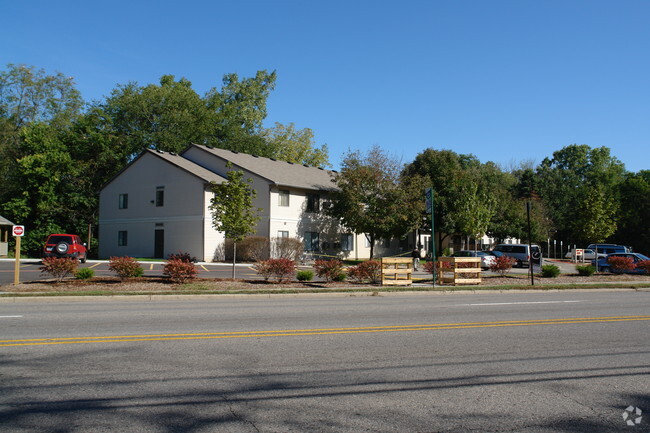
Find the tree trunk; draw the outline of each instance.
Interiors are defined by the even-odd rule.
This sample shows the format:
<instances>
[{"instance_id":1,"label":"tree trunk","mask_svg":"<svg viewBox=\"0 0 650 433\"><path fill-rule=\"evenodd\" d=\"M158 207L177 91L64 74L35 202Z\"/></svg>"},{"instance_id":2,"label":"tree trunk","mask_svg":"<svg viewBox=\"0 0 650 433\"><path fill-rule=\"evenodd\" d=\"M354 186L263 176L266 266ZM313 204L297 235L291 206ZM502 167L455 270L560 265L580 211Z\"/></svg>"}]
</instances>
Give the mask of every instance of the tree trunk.
<instances>
[{"instance_id":1,"label":"tree trunk","mask_svg":"<svg viewBox=\"0 0 650 433\"><path fill-rule=\"evenodd\" d=\"M236 242L233 242L233 260L232 277L233 281L236 277Z\"/></svg>"}]
</instances>

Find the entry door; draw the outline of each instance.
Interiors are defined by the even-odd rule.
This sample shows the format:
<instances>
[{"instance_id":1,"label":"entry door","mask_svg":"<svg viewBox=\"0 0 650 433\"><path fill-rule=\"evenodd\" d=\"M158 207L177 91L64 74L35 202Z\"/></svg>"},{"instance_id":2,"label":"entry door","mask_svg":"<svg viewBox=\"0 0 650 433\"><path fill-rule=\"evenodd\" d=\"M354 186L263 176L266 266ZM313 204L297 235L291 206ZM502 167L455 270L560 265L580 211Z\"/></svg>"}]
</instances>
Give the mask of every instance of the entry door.
<instances>
[{"instance_id":1,"label":"entry door","mask_svg":"<svg viewBox=\"0 0 650 433\"><path fill-rule=\"evenodd\" d=\"M154 254L154 258L164 258L164 230L160 229L156 229L155 232Z\"/></svg>"}]
</instances>

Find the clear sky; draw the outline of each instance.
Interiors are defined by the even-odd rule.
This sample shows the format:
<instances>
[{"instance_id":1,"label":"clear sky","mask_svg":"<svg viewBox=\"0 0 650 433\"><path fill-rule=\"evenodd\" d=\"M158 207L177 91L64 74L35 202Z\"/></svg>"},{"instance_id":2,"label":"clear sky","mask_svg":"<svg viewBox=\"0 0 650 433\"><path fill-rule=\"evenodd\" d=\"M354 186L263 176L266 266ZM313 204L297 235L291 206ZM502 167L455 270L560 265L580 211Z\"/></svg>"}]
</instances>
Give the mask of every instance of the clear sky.
<instances>
[{"instance_id":1,"label":"clear sky","mask_svg":"<svg viewBox=\"0 0 650 433\"><path fill-rule=\"evenodd\" d=\"M187 78L199 94L222 84L222 75L233 72L249 78L262 69L278 71L277 84L268 101L266 127L278 122L314 129L318 145L327 143L335 169L346 151L378 145L407 163L427 147L475 154L482 162L493 161L507 167L523 161L538 162L565 146L576 143L593 147L608 146L631 172L650 168L650 0L535 0L357 1L353 0L123 1L88 1L0 0L3 19L0 28L0 68L10 63L32 65L51 73L59 71L73 77L85 100L101 99L119 84L135 81L143 85L157 82L164 73Z\"/></svg>"}]
</instances>

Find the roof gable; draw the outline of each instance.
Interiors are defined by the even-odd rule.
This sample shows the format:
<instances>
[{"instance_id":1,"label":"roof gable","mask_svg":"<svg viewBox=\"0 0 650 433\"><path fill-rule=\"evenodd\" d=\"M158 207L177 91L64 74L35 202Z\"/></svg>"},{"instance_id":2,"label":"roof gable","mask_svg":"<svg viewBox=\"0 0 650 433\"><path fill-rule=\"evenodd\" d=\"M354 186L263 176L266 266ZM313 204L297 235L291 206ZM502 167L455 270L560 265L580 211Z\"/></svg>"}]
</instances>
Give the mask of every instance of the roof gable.
<instances>
[{"instance_id":1,"label":"roof gable","mask_svg":"<svg viewBox=\"0 0 650 433\"><path fill-rule=\"evenodd\" d=\"M165 161L208 183L212 182L219 183L225 182L227 180L218 174L206 169L195 163L172 152L165 152L157 150L146 149L103 185L102 189L106 188L112 181L118 177L145 155L152 155Z\"/></svg>"}]
</instances>

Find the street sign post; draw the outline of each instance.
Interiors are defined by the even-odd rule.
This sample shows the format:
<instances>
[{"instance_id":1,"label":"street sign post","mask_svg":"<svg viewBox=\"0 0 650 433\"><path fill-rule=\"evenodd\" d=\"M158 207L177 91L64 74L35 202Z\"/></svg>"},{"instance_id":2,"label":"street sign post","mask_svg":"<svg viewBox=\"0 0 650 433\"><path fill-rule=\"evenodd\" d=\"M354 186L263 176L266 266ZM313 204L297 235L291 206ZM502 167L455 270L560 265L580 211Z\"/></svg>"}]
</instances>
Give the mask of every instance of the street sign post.
<instances>
[{"instance_id":1,"label":"street sign post","mask_svg":"<svg viewBox=\"0 0 650 433\"><path fill-rule=\"evenodd\" d=\"M24 226L20 225L14 225L12 228L12 233L16 240L15 255L14 281L14 285L20 284L19 283L20 261L20 257L21 239L25 232Z\"/></svg>"},{"instance_id":2,"label":"street sign post","mask_svg":"<svg viewBox=\"0 0 650 433\"><path fill-rule=\"evenodd\" d=\"M436 276L436 271L435 267L436 263L435 235L434 222L434 196L432 187L425 190L425 205L427 214L429 214L431 219L431 248L433 264L432 271L432 286L436 287L435 286Z\"/></svg>"}]
</instances>

